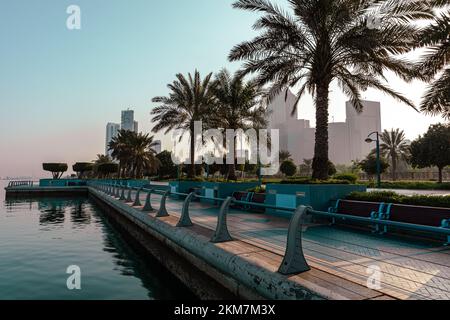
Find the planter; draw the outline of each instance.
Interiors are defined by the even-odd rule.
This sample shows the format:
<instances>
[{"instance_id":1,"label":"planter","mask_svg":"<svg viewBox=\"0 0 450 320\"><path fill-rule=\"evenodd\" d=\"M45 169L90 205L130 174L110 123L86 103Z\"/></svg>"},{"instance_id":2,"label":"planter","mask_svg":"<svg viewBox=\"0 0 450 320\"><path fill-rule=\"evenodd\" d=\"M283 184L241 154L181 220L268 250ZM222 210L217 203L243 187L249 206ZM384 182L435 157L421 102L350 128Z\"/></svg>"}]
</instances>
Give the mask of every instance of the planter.
<instances>
[{"instance_id":1,"label":"planter","mask_svg":"<svg viewBox=\"0 0 450 320\"><path fill-rule=\"evenodd\" d=\"M230 196L236 191L245 191L249 189L253 188L259 185L257 182L240 183L226 182L223 183L219 182L209 182L187 181L173 181L169 183L172 192L187 193L191 192L195 189L200 189L200 194L205 197L214 198L222 198L224 199ZM212 202L205 199L201 199L202 202Z\"/></svg>"},{"instance_id":2,"label":"planter","mask_svg":"<svg viewBox=\"0 0 450 320\"><path fill-rule=\"evenodd\" d=\"M296 208L301 205L310 206L319 211L327 211L332 204L333 201L344 198L353 192L364 192L367 190L366 186L358 185L329 185L311 184L307 185L293 184L270 184L266 186L266 204L289 208ZM267 209L266 212L267 213L290 218L293 214L273 209Z\"/></svg>"}]
</instances>

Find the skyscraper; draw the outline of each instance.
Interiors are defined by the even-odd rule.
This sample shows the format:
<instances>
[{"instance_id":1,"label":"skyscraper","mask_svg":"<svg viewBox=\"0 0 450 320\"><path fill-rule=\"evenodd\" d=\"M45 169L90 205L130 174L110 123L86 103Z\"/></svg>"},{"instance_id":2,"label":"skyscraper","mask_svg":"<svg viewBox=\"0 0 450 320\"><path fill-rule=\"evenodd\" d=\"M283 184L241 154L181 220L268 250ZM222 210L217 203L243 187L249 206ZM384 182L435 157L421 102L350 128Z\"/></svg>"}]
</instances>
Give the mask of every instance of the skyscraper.
<instances>
[{"instance_id":1,"label":"skyscraper","mask_svg":"<svg viewBox=\"0 0 450 320\"><path fill-rule=\"evenodd\" d=\"M381 120L380 103L371 101L363 101L364 110L360 113L356 112L351 102L346 102L346 121L329 123L329 159L336 164L349 164L354 160L361 160L367 156L374 146L364 142L370 132L377 131L381 132ZM268 108L270 113L269 125L271 129L279 129L280 145L280 150L285 150L290 152L294 160L297 164L301 164L304 159L312 159L314 155L315 133L315 128L311 127L309 120L299 119L295 116L291 117L292 108L297 99L296 95L289 90L287 96L283 93L274 99Z\"/></svg>"},{"instance_id":2,"label":"skyscraper","mask_svg":"<svg viewBox=\"0 0 450 320\"><path fill-rule=\"evenodd\" d=\"M161 140L154 140L155 145L154 145L153 149L155 150L156 154L158 154L162 152L162 145Z\"/></svg>"},{"instance_id":3,"label":"skyscraper","mask_svg":"<svg viewBox=\"0 0 450 320\"><path fill-rule=\"evenodd\" d=\"M124 130L131 131L135 131L135 128L137 125L134 120L134 111L129 109L127 110L122 111L121 116L121 129Z\"/></svg>"},{"instance_id":4,"label":"skyscraper","mask_svg":"<svg viewBox=\"0 0 450 320\"><path fill-rule=\"evenodd\" d=\"M108 123L106 127L106 138L105 151L105 155L109 155L111 158L111 152L108 147L112 139L117 136L120 129L120 124L112 123Z\"/></svg>"}]
</instances>

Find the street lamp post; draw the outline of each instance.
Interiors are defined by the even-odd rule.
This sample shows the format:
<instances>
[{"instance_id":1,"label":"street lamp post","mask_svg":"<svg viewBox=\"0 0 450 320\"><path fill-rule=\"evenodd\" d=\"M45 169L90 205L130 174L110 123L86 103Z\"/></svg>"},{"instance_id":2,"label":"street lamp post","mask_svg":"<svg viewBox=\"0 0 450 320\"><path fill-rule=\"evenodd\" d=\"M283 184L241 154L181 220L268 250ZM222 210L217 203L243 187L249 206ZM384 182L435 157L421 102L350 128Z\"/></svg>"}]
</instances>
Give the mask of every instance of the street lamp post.
<instances>
[{"instance_id":1,"label":"street lamp post","mask_svg":"<svg viewBox=\"0 0 450 320\"><path fill-rule=\"evenodd\" d=\"M376 131L369 134L367 139L365 141L368 143L376 142L376 147L377 167L377 188L381 188L381 166L380 147L380 139L379 137L380 135L378 131ZM376 135L376 139L374 140L370 137L375 134Z\"/></svg>"}]
</instances>

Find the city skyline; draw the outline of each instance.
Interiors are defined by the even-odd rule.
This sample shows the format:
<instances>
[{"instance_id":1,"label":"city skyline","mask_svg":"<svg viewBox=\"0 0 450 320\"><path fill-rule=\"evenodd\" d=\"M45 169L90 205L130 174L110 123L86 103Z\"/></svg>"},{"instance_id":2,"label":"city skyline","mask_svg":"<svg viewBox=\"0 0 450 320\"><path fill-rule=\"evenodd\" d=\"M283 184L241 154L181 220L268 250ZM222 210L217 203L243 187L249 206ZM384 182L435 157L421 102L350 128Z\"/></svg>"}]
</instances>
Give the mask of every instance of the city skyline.
<instances>
[{"instance_id":1,"label":"city skyline","mask_svg":"<svg viewBox=\"0 0 450 320\"><path fill-rule=\"evenodd\" d=\"M70 165L78 161L90 161L104 151L104 125L127 105L133 105L143 133L151 131L150 112L155 105L150 102L152 97L167 94L166 84L172 82L178 72L192 72L196 67L204 74L218 71L224 67L234 70L239 69L240 63L229 63L226 58L231 48L241 41L251 38L255 33L251 28L255 15L231 9L232 1L214 2L203 0L188 4L173 0L157 4L146 1L135 1L132 6L116 1L109 1L107 7L88 1L76 1L83 13L82 30L71 31L66 28L66 9L70 2L48 0L37 3L26 1L15 1L4 5L0 14L0 35L8 44L0 55L1 78L0 139L0 176L45 176L40 166L44 162L66 162ZM425 132L431 123L445 122L442 118L419 115L409 107L372 91L367 91L363 99L381 101L383 129L402 127L410 141ZM417 81L407 84L388 74L392 87L405 94L418 105L426 85ZM330 121L339 122L345 120L345 96L333 85L330 97ZM300 101L299 117L312 120L314 111L311 97L306 97ZM162 141L163 149L170 146L169 137L158 134L154 138ZM123 21L119 25L111 21ZM179 21L175 25L169 21ZM207 23L210 28L202 28Z\"/></svg>"}]
</instances>

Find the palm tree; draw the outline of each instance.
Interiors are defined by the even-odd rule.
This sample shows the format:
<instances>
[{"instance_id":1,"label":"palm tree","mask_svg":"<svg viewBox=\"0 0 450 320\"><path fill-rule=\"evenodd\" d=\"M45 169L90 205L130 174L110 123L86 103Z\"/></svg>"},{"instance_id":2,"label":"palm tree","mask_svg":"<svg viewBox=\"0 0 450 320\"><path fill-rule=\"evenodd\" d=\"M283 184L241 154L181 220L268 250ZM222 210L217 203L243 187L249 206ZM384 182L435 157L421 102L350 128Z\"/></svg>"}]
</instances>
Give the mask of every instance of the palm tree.
<instances>
[{"instance_id":1,"label":"palm tree","mask_svg":"<svg viewBox=\"0 0 450 320\"><path fill-rule=\"evenodd\" d=\"M118 135L111 140L108 147L112 152L111 154L113 158L119 161L119 178L124 177L131 172L129 171L132 153L130 147L132 139L132 135L136 133L126 130L119 130Z\"/></svg>"},{"instance_id":2,"label":"palm tree","mask_svg":"<svg viewBox=\"0 0 450 320\"><path fill-rule=\"evenodd\" d=\"M255 22L254 28L263 32L251 41L242 43L234 47L229 56L230 61L246 60L241 74L258 73L257 81L259 85L270 84L269 101L288 87L297 87L298 100L307 92L311 93L315 99L316 115L316 130L313 166L313 179L328 179L328 131L329 89L332 82L336 81L358 111L362 111L361 91L371 88L377 89L413 107L413 103L403 96L387 86L384 76L385 71L391 71L406 81L418 76L411 63L393 56L408 52L413 46L419 29L410 22L416 19L432 17L433 13L426 0L378 0L287 0L291 10L284 10L267 0L238 0L233 6L240 9L260 12L265 14ZM296 101L293 114L299 101Z\"/></svg>"},{"instance_id":3,"label":"palm tree","mask_svg":"<svg viewBox=\"0 0 450 320\"><path fill-rule=\"evenodd\" d=\"M94 164L94 173L97 177L98 176L101 174L98 172L98 167L103 164L110 163L112 162L112 160L108 155L98 154L97 155L97 159L96 159L92 161Z\"/></svg>"},{"instance_id":4,"label":"palm tree","mask_svg":"<svg viewBox=\"0 0 450 320\"><path fill-rule=\"evenodd\" d=\"M427 53L422 58L418 66L419 71L423 73L431 83L424 95L420 108L424 112L433 115L441 115L445 118L450 120L450 33L450 11L447 6L447 11L441 12L430 25L423 29L419 34L417 38L417 47L428 47ZM438 8L450 4L450 0L436 0L430 2Z\"/></svg>"},{"instance_id":5,"label":"palm tree","mask_svg":"<svg viewBox=\"0 0 450 320\"><path fill-rule=\"evenodd\" d=\"M283 162L288 160L292 160L292 156L290 152L285 150L281 150L279 153L279 159L280 163L284 163Z\"/></svg>"},{"instance_id":6,"label":"palm tree","mask_svg":"<svg viewBox=\"0 0 450 320\"><path fill-rule=\"evenodd\" d=\"M214 86L212 90L217 100L217 108L211 119L211 124L221 128L236 130L240 129L245 130L257 127L262 126L266 123L265 114L265 110L259 98L261 93L259 88L254 81L245 82L238 74L232 75L225 69L216 75ZM235 160L232 164L228 164L228 180L237 180L235 170ZM234 143L234 154L236 160L236 143Z\"/></svg>"},{"instance_id":7,"label":"palm tree","mask_svg":"<svg viewBox=\"0 0 450 320\"><path fill-rule=\"evenodd\" d=\"M132 176L136 178L142 178L144 171L149 172L156 172L160 165L160 161L156 157L156 152L154 148L157 144L157 143L153 141L154 137L147 134L138 133L140 134L132 134L130 144L132 167Z\"/></svg>"},{"instance_id":8,"label":"palm tree","mask_svg":"<svg viewBox=\"0 0 450 320\"><path fill-rule=\"evenodd\" d=\"M121 177L130 176L136 178L141 178L144 170L149 171L155 171L159 166L159 162L156 156L156 151L153 149L156 144L153 140L153 136L149 136L149 134L136 133L136 132L124 130L120 130L117 136L113 138L109 145L113 158L119 161L119 176Z\"/></svg>"},{"instance_id":9,"label":"palm tree","mask_svg":"<svg viewBox=\"0 0 450 320\"><path fill-rule=\"evenodd\" d=\"M209 110L214 104L214 97L212 93L212 73L209 74L202 80L198 71L196 70L193 78L189 72L187 80L182 74L177 74L177 79L171 84L167 84L170 91L168 97L156 97L151 100L155 103L160 103L158 107L154 108L151 114L154 115L152 121L156 123L153 132L158 132L165 129L165 134L174 129L181 129L189 132L190 136L190 159L191 163L188 174L190 178L195 177L195 170L194 166L195 160L194 122L202 120L204 125L207 125L209 116L213 113Z\"/></svg>"},{"instance_id":10,"label":"palm tree","mask_svg":"<svg viewBox=\"0 0 450 320\"><path fill-rule=\"evenodd\" d=\"M403 130L397 129L393 129L389 131L385 130L382 134L380 138L382 143L380 145L380 150L383 156L384 157L390 159L392 178L394 182L396 179L396 175L397 165L400 159L401 160L407 161L409 154L409 145L405 139L405 135Z\"/></svg>"}]
</instances>

